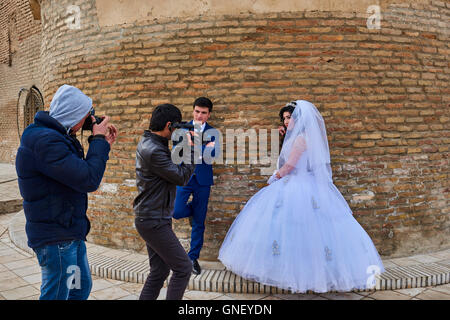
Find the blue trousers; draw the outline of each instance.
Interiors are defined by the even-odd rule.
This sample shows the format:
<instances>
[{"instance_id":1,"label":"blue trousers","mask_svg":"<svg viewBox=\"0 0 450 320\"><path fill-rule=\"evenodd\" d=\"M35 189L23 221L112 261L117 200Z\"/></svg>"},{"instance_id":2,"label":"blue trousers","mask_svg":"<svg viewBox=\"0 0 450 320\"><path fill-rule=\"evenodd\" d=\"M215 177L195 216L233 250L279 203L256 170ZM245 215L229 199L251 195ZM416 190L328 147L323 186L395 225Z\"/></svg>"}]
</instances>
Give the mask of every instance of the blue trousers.
<instances>
[{"instance_id":1,"label":"blue trousers","mask_svg":"<svg viewBox=\"0 0 450 320\"><path fill-rule=\"evenodd\" d=\"M34 249L42 272L42 279L40 300L87 300L92 288L92 280L87 257L86 247L84 241L77 240L51 245L47 245Z\"/></svg>"},{"instance_id":2,"label":"blue trousers","mask_svg":"<svg viewBox=\"0 0 450 320\"><path fill-rule=\"evenodd\" d=\"M187 185L182 187L177 186L177 190L174 208L174 212L173 219L179 219L192 216L192 225L190 251L188 253L188 255L191 260L195 260L199 258L201 248L202 248L204 239L205 221L210 193L211 186L200 186L194 174L194 176ZM192 202L187 203L191 193L193 196Z\"/></svg>"}]
</instances>

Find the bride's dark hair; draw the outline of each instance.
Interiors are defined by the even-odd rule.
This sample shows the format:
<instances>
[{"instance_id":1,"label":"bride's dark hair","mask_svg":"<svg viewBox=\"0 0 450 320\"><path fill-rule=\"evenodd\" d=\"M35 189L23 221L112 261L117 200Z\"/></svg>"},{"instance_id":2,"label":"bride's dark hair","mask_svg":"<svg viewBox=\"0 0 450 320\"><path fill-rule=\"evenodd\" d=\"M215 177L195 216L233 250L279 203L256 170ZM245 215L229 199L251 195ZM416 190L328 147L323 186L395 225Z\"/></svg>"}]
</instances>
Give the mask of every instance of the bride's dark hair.
<instances>
[{"instance_id":1,"label":"bride's dark hair","mask_svg":"<svg viewBox=\"0 0 450 320\"><path fill-rule=\"evenodd\" d=\"M282 122L284 121L283 116L283 115L285 112L289 112L292 116L293 111L294 112L296 105L296 101L292 101L287 104L281 109L279 113L280 121Z\"/></svg>"}]
</instances>

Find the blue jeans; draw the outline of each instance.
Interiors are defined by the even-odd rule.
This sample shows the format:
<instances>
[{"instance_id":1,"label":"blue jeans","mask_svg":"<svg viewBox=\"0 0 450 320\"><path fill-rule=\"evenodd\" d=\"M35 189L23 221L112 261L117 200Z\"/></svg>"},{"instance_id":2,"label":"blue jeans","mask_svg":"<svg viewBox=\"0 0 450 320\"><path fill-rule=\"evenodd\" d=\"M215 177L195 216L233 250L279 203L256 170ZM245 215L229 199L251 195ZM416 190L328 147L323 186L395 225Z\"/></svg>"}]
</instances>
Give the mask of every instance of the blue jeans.
<instances>
[{"instance_id":1,"label":"blue jeans","mask_svg":"<svg viewBox=\"0 0 450 320\"><path fill-rule=\"evenodd\" d=\"M84 241L78 240L74 240L57 244L47 245L33 249L37 256L42 273L42 279L40 300L86 300L89 296L92 286L92 280L87 257L86 247Z\"/></svg>"}]
</instances>

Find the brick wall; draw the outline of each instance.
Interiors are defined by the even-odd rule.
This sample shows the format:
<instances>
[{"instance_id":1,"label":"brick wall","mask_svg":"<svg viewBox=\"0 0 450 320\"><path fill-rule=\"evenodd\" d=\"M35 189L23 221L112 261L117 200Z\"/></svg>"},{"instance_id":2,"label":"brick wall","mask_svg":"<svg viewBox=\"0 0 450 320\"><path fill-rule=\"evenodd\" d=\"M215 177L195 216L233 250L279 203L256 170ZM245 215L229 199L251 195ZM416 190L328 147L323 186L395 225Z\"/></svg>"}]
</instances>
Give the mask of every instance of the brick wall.
<instances>
[{"instance_id":1,"label":"brick wall","mask_svg":"<svg viewBox=\"0 0 450 320\"><path fill-rule=\"evenodd\" d=\"M224 132L228 128L276 128L278 111L286 102L296 99L310 100L319 108L326 121L335 183L349 203L357 220L369 234L382 255L399 256L449 247L448 185L449 171L449 26L450 9L448 3L436 1L420 4L393 4L384 9L381 30L368 30L366 26L367 13L335 12L303 12L161 19L107 27L99 27L94 0L58 1L43 0L42 5L43 81L47 104L59 85L66 83L77 86L92 97L99 114L109 114L118 127L120 135L111 152L101 189L91 195L89 214L93 226L88 239L108 246L143 250L143 244L134 228L132 201L136 194L134 166L136 146L154 108L158 103L169 102L181 107L185 119L190 119L193 99L202 95L210 97L215 103L211 124ZM228 228L247 200L264 185L267 177L261 175L259 165L215 165L215 182L210 199L202 259L214 260ZM70 3L81 7L80 30L70 30L66 24L66 8ZM188 246L190 225L185 221L174 223L178 236Z\"/></svg>"},{"instance_id":2,"label":"brick wall","mask_svg":"<svg viewBox=\"0 0 450 320\"><path fill-rule=\"evenodd\" d=\"M33 84L41 89L40 53L41 43L41 26L40 21L34 20L27 0L5 0L0 2L0 115L0 162L14 162L16 151L19 144L17 121L17 109L16 105L19 91L22 87L29 88ZM20 134L23 130L23 105L25 101L26 91L21 97L19 113L19 128ZM11 41L11 46L9 45L8 34Z\"/></svg>"}]
</instances>

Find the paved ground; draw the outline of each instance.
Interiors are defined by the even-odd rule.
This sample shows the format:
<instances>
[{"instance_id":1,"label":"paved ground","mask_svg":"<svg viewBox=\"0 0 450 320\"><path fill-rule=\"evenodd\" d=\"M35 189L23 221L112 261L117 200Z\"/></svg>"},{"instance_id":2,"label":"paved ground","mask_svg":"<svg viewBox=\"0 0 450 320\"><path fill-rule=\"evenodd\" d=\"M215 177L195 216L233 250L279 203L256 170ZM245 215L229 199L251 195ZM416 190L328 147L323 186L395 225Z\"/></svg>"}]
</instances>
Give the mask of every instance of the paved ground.
<instances>
[{"instance_id":1,"label":"paved ground","mask_svg":"<svg viewBox=\"0 0 450 320\"><path fill-rule=\"evenodd\" d=\"M20 299L31 300L38 299L41 280L40 268L36 258L18 248L11 242L7 228L15 213L0 215L0 300L15 300ZM248 299L257 300L348 300L418 300L439 299L450 300L450 284L443 285L409 289L374 291L376 292L309 294L226 294L215 292L210 292L187 290L184 296L184 300L244 300ZM99 278L94 276L93 288L89 299L98 300L133 300L137 299L142 288L141 284ZM166 288L162 289L159 299L165 299Z\"/></svg>"},{"instance_id":2,"label":"paved ground","mask_svg":"<svg viewBox=\"0 0 450 320\"><path fill-rule=\"evenodd\" d=\"M0 214L0 300L33 300L39 298L41 279L40 268L36 258L29 253L18 248L12 243L7 229L16 213ZM361 292L314 294L251 294L208 292L203 291L187 290L184 296L184 300L245 300L249 299L256 300L380 300L434 300L438 299L450 300L450 284L408 289ZM143 285L134 283L101 278L93 276L93 288L89 299L96 300L134 300L138 298ZM405 258L391 259L385 263L385 266L394 265L404 266L410 263L415 259L419 259L419 262L428 262L440 256L431 254ZM17 198L17 182L0 183L0 198ZM0 181L8 181L15 178L15 173L10 171L11 166L0 164ZM158 299L164 299L166 294L166 288L163 288Z\"/></svg>"}]
</instances>

